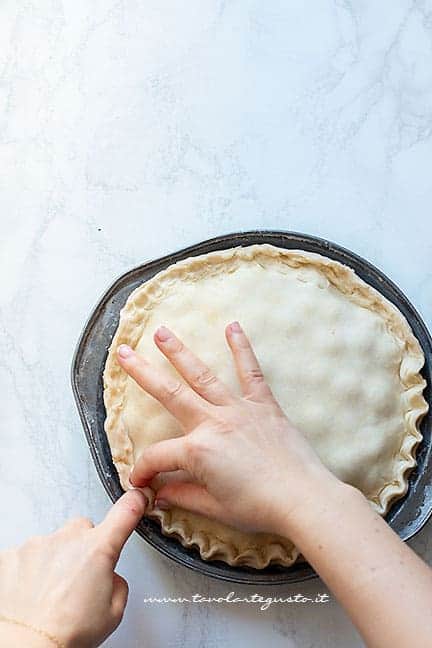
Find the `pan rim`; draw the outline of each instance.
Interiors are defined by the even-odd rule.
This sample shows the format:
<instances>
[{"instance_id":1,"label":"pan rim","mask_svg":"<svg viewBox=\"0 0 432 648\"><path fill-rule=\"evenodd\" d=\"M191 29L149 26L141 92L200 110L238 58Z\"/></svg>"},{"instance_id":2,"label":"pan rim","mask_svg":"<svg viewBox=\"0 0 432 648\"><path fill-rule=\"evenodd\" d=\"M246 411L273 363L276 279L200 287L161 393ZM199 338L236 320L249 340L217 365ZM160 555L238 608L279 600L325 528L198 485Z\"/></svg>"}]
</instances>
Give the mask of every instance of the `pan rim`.
<instances>
[{"instance_id":1,"label":"pan rim","mask_svg":"<svg viewBox=\"0 0 432 648\"><path fill-rule=\"evenodd\" d=\"M292 249L307 249L332 258L353 268L358 275L392 302L407 319L422 347L425 357L425 365L430 369L432 362L432 339L421 316L399 287L376 266L351 250L333 242L313 235L294 231L266 229L259 229L228 233L199 242L136 266L118 276L105 290L92 310L80 334L71 362L71 378L72 390L95 468L110 499L114 502L119 497L110 484L95 443L94 435L85 412L79 381L80 365L87 344L101 310L118 291L124 282L143 273L155 270L153 274L181 259L206 253L214 250L258 243L268 243ZM240 567L234 568L218 561L203 561L196 550L184 548L176 541L181 550L173 552L171 545L159 529L159 540L140 524L137 530L140 536L156 550L180 564L202 574L229 582L258 585L292 584L316 578L317 574L309 566L281 568L273 574L275 567L271 565L263 570L256 570ZM432 498L420 519L416 518L399 536L404 540L409 540L420 531L432 515ZM432 474L430 458L431 451L429 438L426 461L432 484ZM427 375L427 390L430 390L430 372L424 370ZM399 505L406 500L408 495L394 504ZM297 243L283 246L283 242ZM422 333L420 340L416 328ZM276 243L273 239L283 240Z\"/></svg>"}]
</instances>

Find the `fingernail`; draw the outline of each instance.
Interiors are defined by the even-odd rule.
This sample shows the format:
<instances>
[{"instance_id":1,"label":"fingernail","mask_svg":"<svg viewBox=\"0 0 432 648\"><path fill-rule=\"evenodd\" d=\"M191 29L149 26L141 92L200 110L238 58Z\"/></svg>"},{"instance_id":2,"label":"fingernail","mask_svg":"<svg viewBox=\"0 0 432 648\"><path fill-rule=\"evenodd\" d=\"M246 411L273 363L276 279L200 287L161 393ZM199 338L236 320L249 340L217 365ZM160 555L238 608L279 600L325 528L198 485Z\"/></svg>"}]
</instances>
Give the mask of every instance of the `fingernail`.
<instances>
[{"instance_id":1,"label":"fingernail","mask_svg":"<svg viewBox=\"0 0 432 648\"><path fill-rule=\"evenodd\" d=\"M240 325L238 321L235 321L230 324L230 331L234 333L240 333L242 330Z\"/></svg>"},{"instance_id":2,"label":"fingernail","mask_svg":"<svg viewBox=\"0 0 432 648\"><path fill-rule=\"evenodd\" d=\"M164 342L171 338L172 337L171 333L168 328L164 326L160 326L156 331L156 335L159 340L160 341Z\"/></svg>"},{"instance_id":3,"label":"fingernail","mask_svg":"<svg viewBox=\"0 0 432 648\"><path fill-rule=\"evenodd\" d=\"M119 356L124 359L125 359L132 356L134 352L133 351L128 345L124 344L123 344L119 346L117 351Z\"/></svg>"},{"instance_id":4,"label":"fingernail","mask_svg":"<svg viewBox=\"0 0 432 648\"><path fill-rule=\"evenodd\" d=\"M130 479L130 476L127 481L127 486L128 490L132 490L136 488L132 483Z\"/></svg>"},{"instance_id":5,"label":"fingernail","mask_svg":"<svg viewBox=\"0 0 432 648\"><path fill-rule=\"evenodd\" d=\"M137 488L132 488L127 491L129 493L138 493L140 494L138 496L140 500L140 504L144 509L144 511L147 507L149 502L148 498L145 493L143 493L141 489ZM134 498L135 497L137 496L134 494Z\"/></svg>"},{"instance_id":6,"label":"fingernail","mask_svg":"<svg viewBox=\"0 0 432 648\"><path fill-rule=\"evenodd\" d=\"M166 510L170 508L170 506L169 502L163 499L156 499L155 502L155 507L160 509L162 510Z\"/></svg>"},{"instance_id":7,"label":"fingernail","mask_svg":"<svg viewBox=\"0 0 432 648\"><path fill-rule=\"evenodd\" d=\"M127 491L129 499L132 496L135 501L135 506L138 505L138 509L133 507L132 502L130 502L131 506L131 510L135 513L140 513L138 514L144 515L146 509L148 505L148 500L142 491L138 488L133 488ZM133 496L128 494L133 492Z\"/></svg>"},{"instance_id":8,"label":"fingernail","mask_svg":"<svg viewBox=\"0 0 432 648\"><path fill-rule=\"evenodd\" d=\"M131 488L140 488L140 486L136 486L133 482L133 477L134 469L133 467L129 475L128 481L130 485Z\"/></svg>"}]
</instances>

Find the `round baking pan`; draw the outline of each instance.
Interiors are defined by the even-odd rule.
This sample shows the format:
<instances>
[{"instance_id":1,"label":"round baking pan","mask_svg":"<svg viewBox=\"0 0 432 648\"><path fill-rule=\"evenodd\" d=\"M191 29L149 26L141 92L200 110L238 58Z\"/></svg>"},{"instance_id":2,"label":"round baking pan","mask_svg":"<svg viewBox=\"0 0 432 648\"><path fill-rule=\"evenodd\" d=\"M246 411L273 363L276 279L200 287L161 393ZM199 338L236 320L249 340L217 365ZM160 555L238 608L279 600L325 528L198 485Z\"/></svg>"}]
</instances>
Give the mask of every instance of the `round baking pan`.
<instances>
[{"instance_id":1,"label":"round baking pan","mask_svg":"<svg viewBox=\"0 0 432 648\"><path fill-rule=\"evenodd\" d=\"M266 243L289 249L299 249L318 253L349 266L365 281L379 291L401 311L410 324L423 349L426 360L422 373L428 384L424 394L427 401L431 403L432 365L432 340L419 314L398 287L369 262L341 246L313 236L283 231L250 231L219 236L134 268L117 279L100 299L83 330L74 355L72 366L72 388L87 440L98 474L111 500L116 501L123 493L111 456L110 449L104 429L105 414L102 377L108 350L119 321L119 314L129 295L135 288L171 264L186 258L232 247ZM137 529L140 536L161 553L179 563L205 575L232 582L260 585L270 585L300 582L315 577L315 573L307 563L299 563L287 568L273 564L262 570L231 566L219 561L203 561L197 550L184 548L176 539L164 536L156 522L143 518ZM432 410L423 419L421 426L423 440L417 451L417 464L409 477L408 494L393 505L385 519L404 541L411 538L422 528L432 514L432 481L431 444Z\"/></svg>"}]
</instances>

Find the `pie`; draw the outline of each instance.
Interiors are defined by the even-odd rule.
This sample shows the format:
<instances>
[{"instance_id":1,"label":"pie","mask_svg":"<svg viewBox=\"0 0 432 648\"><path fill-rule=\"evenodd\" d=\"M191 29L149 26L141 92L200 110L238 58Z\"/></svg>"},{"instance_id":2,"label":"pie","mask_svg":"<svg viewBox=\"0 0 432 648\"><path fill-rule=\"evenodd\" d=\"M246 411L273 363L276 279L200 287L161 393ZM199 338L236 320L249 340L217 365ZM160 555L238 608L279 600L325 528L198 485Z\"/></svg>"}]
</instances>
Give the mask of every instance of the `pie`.
<instances>
[{"instance_id":1,"label":"pie","mask_svg":"<svg viewBox=\"0 0 432 648\"><path fill-rule=\"evenodd\" d=\"M155 400L144 392L119 366L115 357L118 346L126 342L156 366L176 373L153 343L153 333L161 323L169 327L235 392L240 394L232 359L224 338L224 328L230 321L240 321L253 346L272 391L291 421L304 433L328 468L344 481L360 489L378 513L384 515L393 501L406 493L408 474L415 464L415 450L422 438L418 426L428 407L422 393L426 383L420 372L425 360L422 350L405 318L396 307L344 265L320 255L299 250L287 250L264 244L218 251L177 262L144 283L130 295L121 313L118 327L110 348L104 372L105 429L123 489L127 489L130 471L146 445L183 434L178 422ZM148 515L159 520L163 534L175 536L185 547L197 547L203 560L221 560L231 565L261 568L273 563L290 566L300 554L290 541L273 534L248 534L177 507L164 511L155 508L152 501Z\"/></svg>"}]
</instances>

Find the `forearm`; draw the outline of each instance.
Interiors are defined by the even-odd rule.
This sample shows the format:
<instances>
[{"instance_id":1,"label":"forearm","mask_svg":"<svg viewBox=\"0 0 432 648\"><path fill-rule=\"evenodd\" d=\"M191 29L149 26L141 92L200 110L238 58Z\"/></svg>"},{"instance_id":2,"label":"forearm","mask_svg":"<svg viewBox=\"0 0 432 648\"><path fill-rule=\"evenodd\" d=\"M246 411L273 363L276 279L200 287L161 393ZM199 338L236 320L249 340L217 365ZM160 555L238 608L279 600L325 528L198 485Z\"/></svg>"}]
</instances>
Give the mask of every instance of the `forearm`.
<instances>
[{"instance_id":1,"label":"forearm","mask_svg":"<svg viewBox=\"0 0 432 648\"><path fill-rule=\"evenodd\" d=\"M343 484L332 482L328 488L319 488L315 495L314 504L297 510L284 534L291 538L345 608L369 646L375 648L401 647L411 645L415 636L416 647L430 646L432 627L429 604L432 600L432 571L390 528L381 517L374 512L367 501L359 491Z\"/></svg>"}]
</instances>

